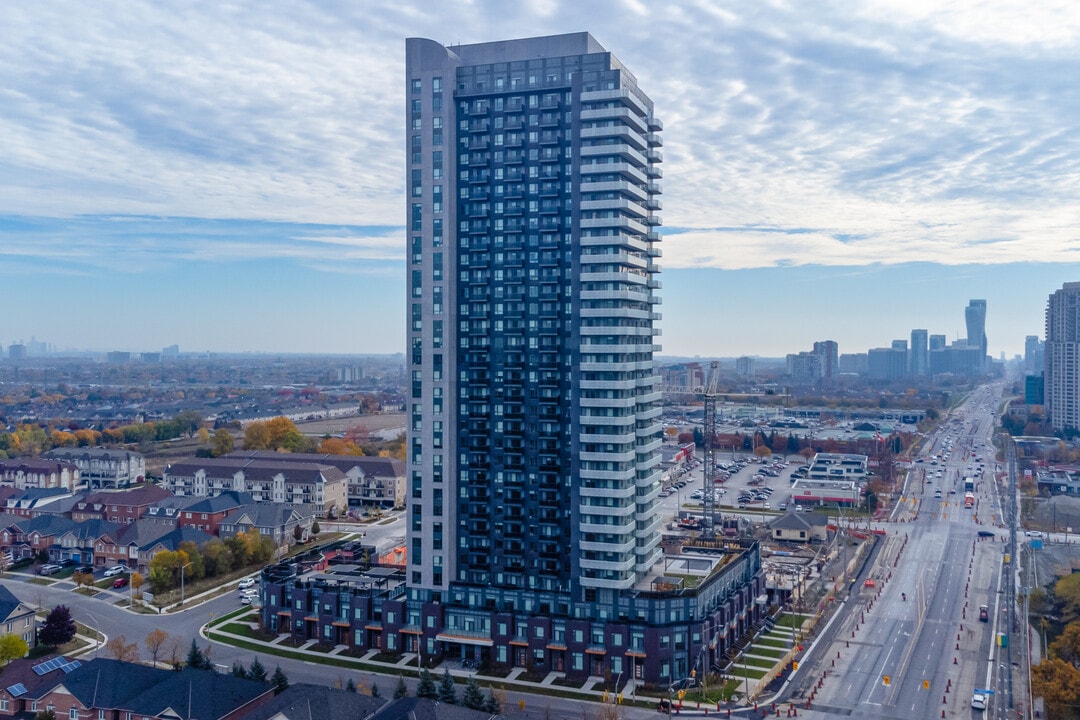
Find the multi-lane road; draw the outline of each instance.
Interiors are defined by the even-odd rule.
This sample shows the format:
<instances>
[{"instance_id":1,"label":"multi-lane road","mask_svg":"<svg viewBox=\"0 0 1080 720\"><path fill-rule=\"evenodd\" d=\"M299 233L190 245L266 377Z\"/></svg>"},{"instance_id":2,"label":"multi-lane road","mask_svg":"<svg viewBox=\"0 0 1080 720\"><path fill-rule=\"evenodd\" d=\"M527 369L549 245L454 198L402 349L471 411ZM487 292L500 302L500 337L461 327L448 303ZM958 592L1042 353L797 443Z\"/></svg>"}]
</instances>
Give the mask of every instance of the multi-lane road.
<instances>
[{"instance_id":1,"label":"multi-lane road","mask_svg":"<svg viewBox=\"0 0 1080 720\"><path fill-rule=\"evenodd\" d=\"M802 714L811 718L846 714L856 717L1009 717L1009 668L996 641L998 632L1006 632L1005 585L1015 577L1006 564L1008 532L1001 526L1003 504L993 477L998 468L991 443L993 416L1000 397L999 384L978 389L923 441L918 461L913 463L895 521L889 524L871 563L847 595L835 599L845 605L820 634L811 653L790 681L784 696L812 702ZM964 508L964 477L975 478L976 507ZM975 690L990 690L987 710L971 707ZM986 622L978 620L982 605L987 607Z\"/></svg>"}]
</instances>

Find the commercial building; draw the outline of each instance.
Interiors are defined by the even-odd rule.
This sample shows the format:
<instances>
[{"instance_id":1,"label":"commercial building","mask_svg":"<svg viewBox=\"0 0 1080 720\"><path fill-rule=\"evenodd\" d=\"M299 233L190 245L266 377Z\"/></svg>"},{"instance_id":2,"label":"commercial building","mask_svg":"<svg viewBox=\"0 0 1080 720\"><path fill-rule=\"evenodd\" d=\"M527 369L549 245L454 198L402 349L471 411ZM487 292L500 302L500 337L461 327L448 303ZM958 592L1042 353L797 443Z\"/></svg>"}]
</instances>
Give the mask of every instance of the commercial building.
<instances>
[{"instance_id":1,"label":"commercial building","mask_svg":"<svg viewBox=\"0 0 1080 720\"><path fill-rule=\"evenodd\" d=\"M967 335L967 346L977 348L979 353L978 371L982 371L986 367L988 346L985 331L987 304L985 299L971 299L965 311L965 316Z\"/></svg>"},{"instance_id":2,"label":"commercial building","mask_svg":"<svg viewBox=\"0 0 1080 720\"><path fill-rule=\"evenodd\" d=\"M913 329L911 332L909 357L909 374L916 377L926 376L929 372L928 330L924 329Z\"/></svg>"},{"instance_id":3,"label":"commercial building","mask_svg":"<svg viewBox=\"0 0 1080 720\"><path fill-rule=\"evenodd\" d=\"M1052 426L1057 431L1063 431L1068 428L1080 429L1080 282L1064 283L1062 288L1049 296L1046 312L1044 393L1046 406Z\"/></svg>"},{"instance_id":4,"label":"commercial building","mask_svg":"<svg viewBox=\"0 0 1080 720\"><path fill-rule=\"evenodd\" d=\"M756 544L733 550L731 562L688 594L653 590L660 563L661 397L655 370L660 208L661 123L633 75L587 32L555 36L447 47L423 38L406 41L408 366L411 379L407 441L407 562L404 588L392 627L382 611L384 640L402 650L585 676L598 674L659 683L688 676L704 642L703 628L716 626L716 643L732 642L759 618L760 561Z\"/></svg>"}]
</instances>

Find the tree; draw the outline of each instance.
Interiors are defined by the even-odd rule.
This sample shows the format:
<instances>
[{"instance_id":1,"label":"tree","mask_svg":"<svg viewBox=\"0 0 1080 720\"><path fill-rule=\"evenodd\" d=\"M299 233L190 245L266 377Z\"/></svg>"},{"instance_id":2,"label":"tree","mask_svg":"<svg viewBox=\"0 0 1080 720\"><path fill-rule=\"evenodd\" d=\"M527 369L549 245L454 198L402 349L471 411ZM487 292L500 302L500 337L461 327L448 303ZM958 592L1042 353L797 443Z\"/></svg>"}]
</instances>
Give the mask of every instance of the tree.
<instances>
[{"instance_id":1,"label":"tree","mask_svg":"<svg viewBox=\"0 0 1080 720\"><path fill-rule=\"evenodd\" d=\"M399 679L392 697L395 699L400 699L408 696L408 688L404 680L403 676L399 675Z\"/></svg>"},{"instance_id":2,"label":"tree","mask_svg":"<svg viewBox=\"0 0 1080 720\"><path fill-rule=\"evenodd\" d=\"M803 457L806 463L809 463L812 458L816 455L816 451L811 447L808 446L800 450L798 454Z\"/></svg>"},{"instance_id":3,"label":"tree","mask_svg":"<svg viewBox=\"0 0 1080 720\"><path fill-rule=\"evenodd\" d=\"M144 576L137 571L132 573L129 580L131 588L136 596L140 596L140 589L145 582Z\"/></svg>"},{"instance_id":4,"label":"tree","mask_svg":"<svg viewBox=\"0 0 1080 720\"><path fill-rule=\"evenodd\" d=\"M313 521L310 528L310 532L312 536L317 536L321 531L321 527L317 521Z\"/></svg>"},{"instance_id":5,"label":"tree","mask_svg":"<svg viewBox=\"0 0 1080 720\"><path fill-rule=\"evenodd\" d=\"M144 640L144 645L150 657L152 666L156 667L158 661L169 638L169 634L162 629L158 628L150 632Z\"/></svg>"},{"instance_id":6,"label":"tree","mask_svg":"<svg viewBox=\"0 0 1080 720\"><path fill-rule=\"evenodd\" d=\"M90 586L94 584L94 577L93 573L74 572L71 578L77 587Z\"/></svg>"},{"instance_id":7,"label":"tree","mask_svg":"<svg viewBox=\"0 0 1080 720\"><path fill-rule=\"evenodd\" d=\"M226 428L222 427L217 429L212 436L211 449L212 456L217 457L228 454L234 450L234 440L232 435Z\"/></svg>"},{"instance_id":8,"label":"tree","mask_svg":"<svg viewBox=\"0 0 1080 720\"><path fill-rule=\"evenodd\" d=\"M127 643L125 635L119 635L109 640L105 646L108 656L123 662L133 663L138 661L139 655L138 647L137 643Z\"/></svg>"},{"instance_id":9,"label":"tree","mask_svg":"<svg viewBox=\"0 0 1080 720\"><path fill-rule=\"evenodd\" d=\"M186 666L192 669L209 670L213 670L213 665L208 656L198 646L195 639L193 637L191 644L186 660Z\"/></svg>"},{"instance_id":10,"label":"tree","mask_svg":"<svg viewBox=\"0 0 1080 720\"><path fill-rule=\"evenodd\" d=\"M1080 621L1074 621L1066 626L1064 630L1049 646L1049 654L1066 662L1080 670Z\"/></svg>"},{"instance_id":11,"label":"tree","mask_svg":"<svg viewBox=\"0 0 1080 720\"><path fill-rule=\"evenodd\" d=\"M294 528L293 532L293 536L296 543L299 544L302 542L304 532L303 527L298 523Z\"/></svg>"},{"instance_id":12,"label":"tree","mask_svg":"<svg viewBox=\"0 0 1080 720\"><path fill-rule=\"evenodd\" d=\"M435 682L431 674L427 669L422 669L419 674L419 680L416 692L416 697L420 698L435 699L439 699L439 692Z\"/></svg>"},{"instance_id":13,"label":"tree","mask_svg":"<svg viewBox=\"0 0 1080 720\"><path fill-rule=\"evenodd\" d=\"M371 688L370 697L377 698L381 696L381 692L379 689L378 685L373 682Z\"/></svg>"},{"instance_id":14,"label":"tree","mask_svg":"<svg viewBox=\"0 0 1080 720\"><path fill-rule=\"evenodd\" d=\"M1064 624L1069 624L1080 619L1080 573L1072 573L1061 578L1054 586L1054 596L1060 609L1060 615Z\"/></svg>"},{"instance_id":15,"label":"tree","mask_svg":"<svg viewBox=\"0 0 1080 720\"><path fill-rule=\"evenodd\" d=\"M265 668L261 663L257 657L253 661L248 672L248 678L262 682L266 682L267 678L267 672Z\"/></svg>"},{"instance_id":16,"label":"tree","mask_svg":"<svg viewBox=\"0 0 1080 720\"><path fill-rule=\"evenodd\" d=\"M763 459L771 456L772 452L769 447L765 444L761 444L754 448L753 453L756 457Z\"/></svg>"},{"instance_id":17,"label":"tree","mask_svg":"<svg viewBox=\"0 0 1080 720\"><path fill-rule=\"evenodd\" d=\"M69 642L75 637L77 630L76 624L71 617L69 608L59 604L46 617L38 638L42 644L55 647Z\"/></svg>"},{"instance_id":18,"label":"tree","mask_svg":"<svg viewBox=\"0 0 1080 720\"><path fill-rule=\"evenodd\" d=\"M289 687L289 682L285 674L278 664L271 678L271 683L274 689L274 694L277 695L281 693Z\"/></svg>"},{"instance_id":19,"label":"tree","mask_svg":"<svg viewBox=\"0 0 1080 720\"><path fill-rule=\"evenodd\" d=\"M233 663L230 673L233 677L241 678L245 679L249 677L246 669L238 659Z\"/></svg>"},{"instance_id":20,"label":"tree","mask_svg":"<svg viewBox=\"0 0 1080 720\"><path fill-rule=\"evenodd\" d=\"M208 429L204 427L200 427L196 434L200 443L205 443L209 442L210 438L210 433Z\"/></svg>"},{"instance_id":21,"label":"tree","mask_svg":"<svg viewBox=\"0 0 1080 720\"><path fill-rule=\"evenodd\" d=\"M249 424L245 429L243 448L249 450L264 450L270 448L270 433L265 423L256 421Z\"/></svg>"},{"instance_id":22,"label":"tree","mask_svg":"<svg viewBox=\"0 0 1080 720\"><path fill-rule=\"evenodd\" d=\"M485 698L483 710L491 715L495 715L501 713L501 703L490 688Z\"/></svg>"},{"instance_id":23,"label":"tree","mask_svg":"<svg viewBox=\"0 0 1080 720\"><path fill-rule=\"evenodd\" d=\"M482 691L474 676L469 678L462 696L462 705L473 710L479 710L483 709L485 699Z\"/></svg>"},{"instance_id":24,"label":"tree","mask_svg":"<svg viewBox=\"0 0 1080 720\"><path fill-rule=\"evenodd\" d=\"M1033 694L1042 697L1049 710L1048 717L1070 717L1063 712L1070 706L1076 705L1080 698L1080 670L1058 658L1049 658L1031 667L1031 681Z\"/></svg>"},{"instance_id":25,"label":"tree","mask_svg":"<svg viewBox=\"0 0 1080 720\"><path fill-rule=\"evenodd\" d=\"M450 674L448 667L444 672L439 684L438 693L438 699L442 702L448 704L456 704L458 700L453 678Z\"/></svg>"},{"instance_id":26,"label":"tree","mask_svg":"<svg viewBox=\"0 0 1080 720\"><path fill-rule=\"evenodd\" d=\"M17 635L9 633L0 636L0 664L5 665L12 660L20 658L25 656L29 650L27 642Z\"/></svg>"},{"instance_id":27,"label":"tree","mask_svg":"<svg viewBox=\"0 0 1080 720\"><path fill-rule=\"evenodd\" d=\"M42 711L37 712L34 716L34 720L57 720L55 712L53 709L47 709Z\"/></svg>"},{"instance_id":28,"label":"tree","mask_svg":"<svg viewBox=\"0 0 1080 720\"><path fill-rule=\"evenodd\" d=\"M344 689L348 692L355 693L357 692L357 688L352 678L349 678Z\"/></svg>"}]
</instances>

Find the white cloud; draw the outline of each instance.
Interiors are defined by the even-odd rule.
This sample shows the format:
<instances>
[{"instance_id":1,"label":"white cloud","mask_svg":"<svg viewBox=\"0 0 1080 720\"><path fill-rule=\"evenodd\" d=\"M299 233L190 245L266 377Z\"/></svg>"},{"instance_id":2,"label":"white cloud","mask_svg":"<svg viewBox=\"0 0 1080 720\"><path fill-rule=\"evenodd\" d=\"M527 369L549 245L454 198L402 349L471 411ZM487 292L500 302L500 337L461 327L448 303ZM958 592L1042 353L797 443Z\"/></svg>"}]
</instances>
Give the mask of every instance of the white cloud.
<instances>
[{"instance_id":1,"label":"white cloud","mask_svg":"<svg viewBox=\"0 0 1080 720\"><path fill-rule=\"evenodd\" d=\"M590 30L635 73L665 121L665 225L687 231L667 239L664 262L668 267L889 262L1073 262L1080 191L1080 145L1075 132L1080 15L1070 3L983 2L933 3L878 0L855 8L845 3L638 2L407 2L382 0L356 4L253 2L192 7L133 2L23 4L5 10L6 42L0 49L0 214L63 217L100 213L280 221L318 225L399 226L403 223L403 38L422 35L447 43ZM361 261L401 259L401 231L374 238L304 236L302 243L182 241L175 248L148 235L133 238L123 261L146 265L178 258L289 257L330 268L326 247ZM37 253L84 263L110 247L107 240L39 244ZM12 237L4 255L35 252Z\"/></svg>"}]
</instances>

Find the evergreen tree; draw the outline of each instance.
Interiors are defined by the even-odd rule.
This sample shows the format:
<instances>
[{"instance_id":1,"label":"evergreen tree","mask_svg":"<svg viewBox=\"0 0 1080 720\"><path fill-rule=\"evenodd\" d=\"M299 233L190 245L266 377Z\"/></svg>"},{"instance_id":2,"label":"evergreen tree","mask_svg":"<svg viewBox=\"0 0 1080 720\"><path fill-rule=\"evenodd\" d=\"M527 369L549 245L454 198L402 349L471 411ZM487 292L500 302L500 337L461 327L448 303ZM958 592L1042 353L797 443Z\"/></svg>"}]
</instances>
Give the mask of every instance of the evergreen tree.
<instances>
[{"instance_id":1,"label":"evergreen tree","mask_svg":"<svg viewBox=\"0 0 1080 720\"><path fill-rule=\"evenodd\" d=\"M379 698L381 694L377 684L373 682L371 688L371 697L375 698Z\"/></svg>"},{"instance_id":2,"label":"evergreen tree","mask_svg":"<svg viewBox=\"0 0 1080 720\"><path fill-rule=\"evenodd\" d=\"M186 667L193 669L197 669L204 670L213 668L211 664L197 644L193 637L186 660Z\"/></svg>"},{"instance_id":3,"label":"evergreen tree","mask_svg":"<svg viewBox=\"0 0 1080 720\"><path fill-rule=\"evenodd\" d=\"M352 678L349 678L344 689L348 692L355 693L357 692L357 688Z\"/></svg>"},{"instance_id":4,"label":"evergreen tree","mask_svg":"<svg viewBox=\"0 0 1080 720\"><path fill-rule=\"evenodd\" d=\"M285 674L278 664L274 673L271 678L271 683L274 689L274 694L277 695L281 693L289 687L289 682Z\"/></svg>"},{"instance_id":5,"label":"evergreen tree","mask_svg":"<svg viewBox=\"0 0 1080 720\"><path fill-rule=\"evenodd\" d=\"M489 689L484 702L483 710L491 715L495 715L501 713L501 704L494 694L492 690Z\"/></svg>"},{"instance_id":6,"label":"evergreen tree","mask_svg":"<svg viewBox=\"0 0 1080 720\"><path fill-rule=\"evenodd\" d=\"M416 692L416 696L420 698L435 699L439 699L439 691L431 674L426 668L420 671L418 686Z\"/></svg>"},{"instance_id":7,"label":"evergreen tree","mask_svg":"<svg viewBox=\"0 0 1080 720\"><path fill-rule=\"evenodd\" d=\"M484 707L485 700L483 693L475 677L469 677L464 691L462 697L462 704L466 707L475 710L480 710Z\"/></svg>"},{"instance_id":8,"label":"evergreen tree","mask_svg":"<svg viewBox=\"0 0 1080 720\"><path fill-rule=\"evenodd\" d=\"M267 682L267 672L265 668L261 663L257 657L253 661L248 672L248 678L262 682Z\"/></svg>"},{"instance_id":9,"label":"evergreen tree","mask_svg":"<svg viewBox=\"0 0 1080 720\"><path fill-rule=\"evenodd\" d=\"M393 694L393 699L400 699L408 696L408 688L403 677L399 675L399 680Z\"/></svg>"},{"instance_id":10,"label":"evergreen tree","mask_svg":"<svg viewBox=\"0 0 1080 720\"><path fill-rule=\"evenodd\" d=\"M233 677L244 678L248 677L247 671L244 667L239 660L235 660L232 666L231 670L231 674Z\"/></svg>"},{"instance_id":11,"label":"evergreen tree","mask_svg":"<svg viewBox=\"0 0 1080 720\"><path fill-rule=\"evenodd\" d=\"M446 668L439 684L438 693L438 699L442 702L448 704L456 704L458 700L453 678L450 674L448 668Z\"/></svg>"}]
</instances>

